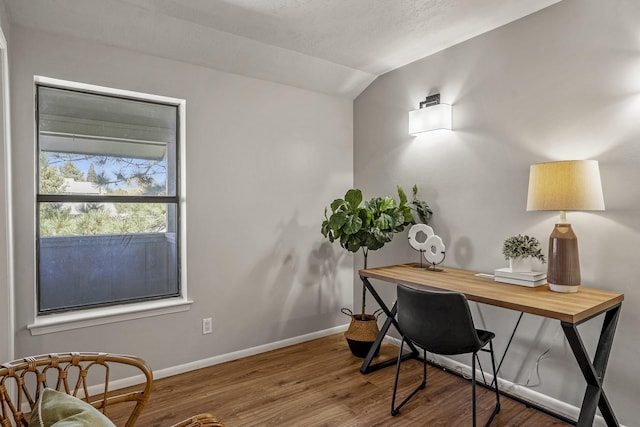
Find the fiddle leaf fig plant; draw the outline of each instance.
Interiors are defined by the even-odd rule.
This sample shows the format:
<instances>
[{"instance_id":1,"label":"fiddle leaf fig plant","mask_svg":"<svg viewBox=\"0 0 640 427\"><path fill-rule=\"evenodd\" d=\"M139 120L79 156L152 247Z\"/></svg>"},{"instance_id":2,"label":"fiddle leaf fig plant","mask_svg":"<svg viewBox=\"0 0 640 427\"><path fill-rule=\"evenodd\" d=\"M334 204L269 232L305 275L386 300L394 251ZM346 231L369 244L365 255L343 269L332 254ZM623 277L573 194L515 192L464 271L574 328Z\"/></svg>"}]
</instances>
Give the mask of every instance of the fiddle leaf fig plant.
<instances>
[{"instance_id":1,"label":"fiddle leaf fig plant","mask_svg":"<svg viewBox=\"0 0 640 427\"><path fill-rule=\"evenodd\" d=\"M390 196L382 197L376 197L364 202L361 190L357 189L351 189L347 191L343 199L336 199L330 205L331 213L325 207L325 217L321 227L322 234L331 242L338 241L343 248L354 253L362 250L364 257L364 267L367 268L368 251L379 249L392 240L395 234L404 230L405 226L415 223L414 216L414 210L418 218L426 223L430 217L432 213L427 204L417 198L418 186L413 186L413 201L409 202L404 190L399 186L397 186L399 201ZM366 288L363 287L362 314L365 315L365 308Z\"/></svg>"}]
</instances>

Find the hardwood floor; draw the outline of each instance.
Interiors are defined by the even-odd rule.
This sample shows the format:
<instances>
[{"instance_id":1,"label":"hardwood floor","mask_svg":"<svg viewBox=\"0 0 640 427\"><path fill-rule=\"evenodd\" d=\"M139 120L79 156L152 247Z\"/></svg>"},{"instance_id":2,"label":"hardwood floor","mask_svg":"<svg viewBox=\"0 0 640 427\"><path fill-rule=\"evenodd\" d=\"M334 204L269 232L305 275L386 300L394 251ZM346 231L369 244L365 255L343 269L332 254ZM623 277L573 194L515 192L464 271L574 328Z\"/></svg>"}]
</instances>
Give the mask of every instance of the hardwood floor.
<instances>
[{"instance_id":1,"label":"hardwood floor","mask_svg":"<svg viewBox=\"0 0 640 427\"><path fill-rule=\"evenodd\" d=\"M365 375L360 374L359 370L362 360L351 355L342 334L338 334L297 345L155 381L152 395L137 424L141 426L166 426L198 413L209 412L215 415L229 427L240 426L471 426L471 387L470 382L429 366L427 386L394 417L390 416L390 402L395 368L391 367ZM501 396L501 410L491 426L566 426L563 422ZM399 393L400 398L420 383L421 361L410 360L403 363ZM478 425L484 424L493 407L495 394L478 386ZM396 347L385 343L379 357L384 359L396 356ZM121 420L109 414L116 423Z\"/></svg>"}]
</instances>

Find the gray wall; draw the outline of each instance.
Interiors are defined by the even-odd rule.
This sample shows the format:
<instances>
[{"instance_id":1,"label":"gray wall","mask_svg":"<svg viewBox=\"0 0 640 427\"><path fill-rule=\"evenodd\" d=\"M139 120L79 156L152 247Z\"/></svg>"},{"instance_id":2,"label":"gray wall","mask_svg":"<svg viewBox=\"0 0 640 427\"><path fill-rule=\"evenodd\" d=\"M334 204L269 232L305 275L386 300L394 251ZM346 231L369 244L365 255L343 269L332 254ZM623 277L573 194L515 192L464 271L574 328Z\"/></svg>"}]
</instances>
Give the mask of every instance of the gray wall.
<instances>
[{"instance_id":1,"label":"gray wall","mask_svg":"<svg viewBox=\"0 0 640 427\"><path fill-rule=\"evenodd\" d=\"M330 328L347 322L338 309L351 303L352 261L336 249L325 245L319 229L325 204L353 184L352 101L97 44L13 26L11 80L14 141L13 153L16 248L16 356L59 351L86 350L136 354L148 360L155 370ZM188 312L31 337L26 327L34 317L34 132L33 75L44 76L186 99L188 291L195 303ZM201 335L201 318L213 317L213 335Z\"/></svg>"},{"instance_id":2,"label":"gray wall","mask_svg":"<svg viewBox=\"0 0 640 427\"><path fill-rule=\"evenodd\" d=\"M433 226L447 246L446 266L489 272L506 264L501 255L502 240L516 233L530 233L546 243L558 215L553 212L525 212L529 164L553 160L586 158L599 160L607 211L569 213L568 217L579 238L583 285L625 293L625 300L605 382L606 391L621 422L630 426L638 423L640 341L636 338L640 307L640 291L637 286L640 233L640 77L640 1L565 0L542 11L379 77L356 100L354 106L354 182L368 197L393 193L396 183L408 189L415 182L422 188L420 194L434 208ZM525 383L530 373L535 384L535 361L548 348L552 349L540 363L541 384L533 390L579 407L585 385L558 323L526 315L500 376L515 383ZM453 104L453 131L439 131L416 137L407 135L408 114L426 95L441 92L443 102ZM517 313L480 305L475 311L477 322L498 333L497 350L502 353ZM403 234L382 250L370 255L369 266L418 260ZM601 320L581 326L587 347L594 348ZM389 301L394 298L394 288L380 285ZM354 293L359 294L360 284L356 278Z\"/></svg>"},{"instance_id":3,"label":"gray wall","mask_svg":"<svg viewBox=\"0 0 640 427\"><path fill-rule=\"evenodd\" d=\"M1 145L0 154L0 314L0 360L5 361L13 357L12 351L11 338L12 333L9 319L11 315L10 305L9 280L7 256L8 251L7 226L7 182L6 178L7 170L6 157L7 143L4 138L4 130L5 128L4 117L5 112L2 103L2 95L5 88L0 86L0 141ZM5 9L4 0L0 0L0 28L6 39L9 40L9 26ZM0 56L0 67L3 60ZM0 80L3 74L0 70ZM0 55L3 54L0 48Z\"/></svg>"}]
</instances>

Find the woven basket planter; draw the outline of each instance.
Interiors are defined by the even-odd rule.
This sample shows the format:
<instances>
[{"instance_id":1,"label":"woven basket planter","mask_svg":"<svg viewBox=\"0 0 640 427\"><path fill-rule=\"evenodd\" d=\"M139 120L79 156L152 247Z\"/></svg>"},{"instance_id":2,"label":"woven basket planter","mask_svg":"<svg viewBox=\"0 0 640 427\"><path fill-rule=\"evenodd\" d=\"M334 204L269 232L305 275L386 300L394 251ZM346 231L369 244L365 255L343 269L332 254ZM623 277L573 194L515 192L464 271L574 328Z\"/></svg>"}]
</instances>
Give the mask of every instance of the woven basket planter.
<instances>
[{"instance_id":1,"label":"woven basket planter","mask_svg":"<svg viewBox=\"0 0 640 427\"><path fill-rule=\"evenodd\" d=\"M377 312L373 314L353 314L349 309L342 309L342 312L350 316L351 320L348 330L344 334L350 349L353 355L362 358L366 357L378 334L379 330L377 323ZM378 354L379 349L376 354Z\"/></svg>"}]
</instances>

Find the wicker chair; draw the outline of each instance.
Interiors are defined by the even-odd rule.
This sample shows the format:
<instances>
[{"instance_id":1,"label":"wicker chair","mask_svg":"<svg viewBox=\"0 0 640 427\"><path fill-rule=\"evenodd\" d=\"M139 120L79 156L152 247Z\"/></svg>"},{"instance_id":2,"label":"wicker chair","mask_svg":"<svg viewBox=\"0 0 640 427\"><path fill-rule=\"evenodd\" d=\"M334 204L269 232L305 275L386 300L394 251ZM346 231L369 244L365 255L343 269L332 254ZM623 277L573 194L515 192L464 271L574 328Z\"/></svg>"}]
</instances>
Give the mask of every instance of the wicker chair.
<instances>
[{"instance_id":1,"label":"wicker chair","mask_svg":"<svg viewBox=\"0 0 640 427\"><path fill-rule=\"evenodd\" d=\"M108 416L107 408L121 408L119 414L123 414L122 409L130 411L125 427L133 427L151 393L153 378L152 370L143 359L134 356L103 353L78 353L74 352L33 356L2 364L0 368L0 427L28 426L28 419L23 412L28 404L29 412L34 408L43 390L47 387L83 399ZM111 370L119 372L130 372L144 377L138 386L128 387L120 393L109 389L109 377ZM209 414L199 414L171 427L220 427L224 425ZM16 395L12 398L11 389ZM126 409L132 405L133 409Z\"/></svg>"},{"instance_id":2,"label":"wicker chair","mask_svg":"<svg viewBox=\"0 0 640 427\"><path fill-rule=\"evenodd\" d=\"M172 426L173 427L225 427L223 423L216 419L213 415L204 413L206 414L200 414L190 418Z\"/></svg>"}]
</instances>

